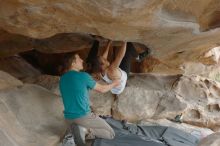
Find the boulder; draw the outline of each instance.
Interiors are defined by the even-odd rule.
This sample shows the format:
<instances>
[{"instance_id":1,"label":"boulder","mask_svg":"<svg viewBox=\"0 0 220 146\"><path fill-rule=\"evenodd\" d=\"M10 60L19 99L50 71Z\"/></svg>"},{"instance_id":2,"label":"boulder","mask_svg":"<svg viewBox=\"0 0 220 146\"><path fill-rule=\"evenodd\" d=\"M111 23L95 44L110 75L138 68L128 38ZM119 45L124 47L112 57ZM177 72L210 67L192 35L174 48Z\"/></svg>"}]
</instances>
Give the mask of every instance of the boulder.
<instances>
[{"instance_id":1,"label":"boulder","mask_svg":"<svg viewBox=\"0 0 220 146\"><path fill-rule=\"evenodd\" d=\"M220 85L218 82L199 76L178 76L180 75L173 76L159 75L146 74L142 75L135 75L128 80L128 84L123 93L116 98L110 94L91 95L96 98L91 102L99 104L94 104L94 110L101 114L106 113L106 108L112 112L112 116L116 119L123 120L127 120L131 122L136 122L149 119L166 119L173 120L178 115L182 114L183 116L182 122L201 127L206 127L210 128L215 131L219 129L219 108L220 100L219 95Z\"/></svg>"},{"instance_id":2,"label":"boulder","mask_svg":"<svg viewBox=\"0 0 220 146\"><path fill-rule=\"evenodd\" d=\"M31 77L27 78L24 80L23 81L24 83L35 84L45 88L49 90L53 93L54 93L59 96L60 95L59 86L59 82L60 78L59 76L55 76L49 75L43 74L45 75L41 75L36 77Z\"/></svg>"},{"instance_id":3,"label":"boulder","mask_svg":"<svg viewBox=\"0 0 220 146\"><path fill-rule=\"evenodd\" d=\"M219 15L219 10L220 2L217 0L200 0L199 5L197 0L180 0L176 1L170 0L141 0L137 0L131 1L127 0L101 1L91 1L87 0L83 1L48 1L40 0L24 1L10 0L2 2L0 8L2 10L0 13L1 18L0 27L3 31L7 31L11 34L20 35L18 40L16 36L13 41L3 41L2 45L1 54L13 54L16 52L25 51L31 49L33 44L29 45L29 39L37 39L35 47L42 52L67 52L89 46L90 42L89 38L82 36L87 39L78 41L78 39L73 37L74 33L79 33L78 35L96 34L114 40L123 40L141 43L150 47L153 51L154 57L150 60L146 60L140 67L143 72L148 72L172 74L177 74L185 72L181 69L181 65L188 62L201 63L206 65L215 64L219 60L210 56L210 50L213 54L213 48L218 48L220 43L219 39L220 31L218 27L220 26ZM149 66L149 61L153 64ZM6 34L2 32L3 36ZM5 39L1 37L0 40ZM10 53L4 53L5 51Z\"/></svg>"},{"instance_id":4,"label":"boulder","mask_svg":"<svg viewBox=\"0 0 220 146\"><path fill-rule=\"evenodd\" d=\"M42 73L40 71L35 68L25 60L21 57L19 55L16 55L5 58L0 58L0 70L4 71L8 73L21 80L22 80L29 77L33 78L38 76Z\"/></svg>"},{"instance_id":5,"label":"boulder","mask_svg":"<svg viewBox=\"0 0 220 146\"><path fill-rule=\"evenodd\" d=\"M63 34L58 34L52 37L44 39L36 39L33 46L35 50L37 50L40 52L49 54L54 53L66 53L70 52L77 51L89 48L92 44L93 40L88 34L72 33L65 33Z\"/></svg>"},{"instance_id":6,"label":"boulder","mask_svg":"<svg viewBox=\"0 0 220 146\"><path fill-rule=\"evenodd\" d=\"M178 82L176 82L173 89L176 94L179 95L184 102L187 103L187 108L184 112L184 120L186 123L193 124L206 127L213 128L216 126L220 127L219 126L220 117L218 116L220 111L220 96L219 92L220 88L220 83L210 79L203 77L193 75L195 76L185 76L181 78Z\"/></svg>"},{"instance_id":7,"label":"boulder","mask_svg":"<svg viewBox=\"0 0 220 146\"><path fill-rule=\"evenodd\" d=\"M15 146L56 146L60 140L60 136L64 133L66 127L65 126L63 118L63 108L60 97L53 94L44 88L40 87L36 85L28 84L23 84L25 85L6 89L0 91L0 130L0 145Z\"/></svg>"},{"instance_id":8,"label":"boulder","mask_svg":"<svg viewBox=\"0 0 220 146\"><path fill-rule=\"evenodd\" d=\"M22 82L9 74L5 72L0 70L0 90L7 89L5 88L10 88L16 86L22 86L23 84Z\"/></svg>"},{"instance_id":9,"label":"boulder","mask_svg":"<svg viewBox=\"0 0 220 146\"><path fill-rule=\"evenodd\" d=\"M25 36L17 34L9 33L5 31L0 29L0 58L7 57L14 55L18 53L32 50L33 48L32 38Z\"/></svg>"}]
</instances>

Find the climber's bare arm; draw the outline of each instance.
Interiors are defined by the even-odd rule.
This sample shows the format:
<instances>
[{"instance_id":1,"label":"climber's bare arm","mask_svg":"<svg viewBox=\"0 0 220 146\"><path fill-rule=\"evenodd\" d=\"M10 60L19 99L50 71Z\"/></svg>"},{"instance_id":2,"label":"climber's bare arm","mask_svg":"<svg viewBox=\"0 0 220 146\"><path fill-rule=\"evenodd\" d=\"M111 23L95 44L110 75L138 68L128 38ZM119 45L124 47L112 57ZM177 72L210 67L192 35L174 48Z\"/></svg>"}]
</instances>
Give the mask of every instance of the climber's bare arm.
<instances>
[{"instance_id":1,"label":"climber's bare arm","mask_svg":"<svg viewBox=\"0 0 220 146\"><path fill-rule=\"evenodd\" d=\"M118 68L121 63L122 60L125 54L126 50L127 43L125 42L124 41L119 51L118 52L118 53L114 61L111 63L110 68Z\"/></svg>"},{"instance_id":2,"label":"climber's bare arm","mask_svg":"<svg viewBox=\"0 0 220 146\"><path fill-rule=\"evenodd\" d=\"M113 41L109 40L106 47L105 51L102 56L104 59L107 59L110 47L110 46L112 42Z\"/></svg>"}]
</instances>

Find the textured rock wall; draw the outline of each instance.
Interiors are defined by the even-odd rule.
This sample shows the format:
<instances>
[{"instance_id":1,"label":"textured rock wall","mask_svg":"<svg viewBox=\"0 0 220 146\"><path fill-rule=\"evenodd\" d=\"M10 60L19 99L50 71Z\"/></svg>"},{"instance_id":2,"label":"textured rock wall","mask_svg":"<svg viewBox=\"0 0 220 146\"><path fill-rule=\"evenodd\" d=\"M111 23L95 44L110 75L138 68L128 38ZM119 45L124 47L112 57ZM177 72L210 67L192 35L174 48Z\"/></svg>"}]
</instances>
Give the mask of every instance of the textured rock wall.
<instances>
[{"instance_id":1,"label":"textured rock wall","mask_svg":"<svg viewBox=\"0 0 220 146\"><path fill-rule=\"evenodd\" d=\"M218 131L220 126L219 123L219 103L220 105L219 95L220 85L216 82L205 79L199 76L172 76L150 75L134 75L129 81L125 90L116 100L111 93L101 94L94 92L91 93L91 103L93 111L98 114L105 115L111 115L117 119L125 119L129 121L140 123L144 125L163 125L172 126L188 132L196 134L200 139L214 132L212 130ZM62 112L63 108L61 100L58 87L59 77L43 75L37 77L27 78L23 82L35 83L33 84L23 83L1 70L0 75L0 145L25 146L37 146L41 145L50 146L55 146L59 143L59 139L65 131L65 126ZM171 122L177 114L179 114L183 112L183 123L181 124ZM209 138L209 143L218 143L219 141L217 136ZM190 124L200 126L198 127L188 125ZM202 128L200 127L207 127L213 129Z\"/></svg>"},{"instance_id":2,"label":"textured rock wall","mask_svg":"<svg viewBox=\"0 0 220 146\"><path fill-rule=\"evenodd\" d=\"M104 114L112 114L115 118L122 119L126 119L137 122L141 120L158 119L172 119L178 114L183 113L183 122L204 127L209 127L216 131L220 129L220 120L219 116L220 108L220 84L210 79L219 81L220 31L220 15L219 10L220 4L220 0L175 0L113 0L109 1L97 0L77 0L73 1L69 0L57 0L53 1L47 0L0 0L0 58L35 49L41 52L48 53L60 53L69 52L86 49L91 47L91 39L87 34L96 34L110 39L132 41L142 43L150 47L154 54L139 65L140 72L147 72L173 74L185 74L181 78L179 75L171 76L151 75L139 76L135 76L129 80L128 86L123 93L117 100L109 93L102 95L93 92L91 97L93 110L97 113ZM54 145L58 142L60 134L63 129L62 106L60 102L60 98L47 90L41 87L35 85L25 84L3 72L0 73L0 145L25 146ZM11 61L14 59L7 58L1 61L4 65L0 68L13 74L18 78L31 77L38 75L35 79L28 78L24 81L41 85L46 87L56 93L58 89L47 84L55 84L59 81L57 77L51 81L49 76L39 76L39 72L36 71L27 64L18 63L18 65L12 63L8 66L3 63ZM25 73L25 70L20 70L18 66L31 68L30 72ZM210 137L211 143L218 145L219 141L213 135L215 142Z\"/></svg>"},{"instance_id":3,"label":"textured rock wall","mask_svg":"<svg viewBox=\"0 0 220 146\"><path fill-rule=\"evenodd\" d=\"M218 0L201 0L198 4L198 0L190 0L192 1L182 0L177 1L169 0L166 1L162 0L136 0L132 1L126 0L101 1L97 0L91 1L87 0L79 1L68 1L70 0L62 1L58 0L54 1L34 0L30 1L18 0L10 0L8 1L1 1L1 27L10 32L17 33L38 38L51 36L58 33L69 32L88 32L93 33L111 38L123 39L128 38L132 38L136 39L142 37L137 33L142 31L148 31L150 28L159 27L163 28L172 26L177 28L182 26L184 28L190 27L189 22L196 24L201 30L205 30L217 27L220 24L219 19L219 13L218 9L220 4ZM178 24L178 22L183 24ZM158 25L162 24L162 26Z\"/></svg>"},{"instance_id":4,"label":"textured rock wall","mask_svg":"<svg viewBox=\"0 0 220 146\"><path fill-rule=\"evenodd\" d=\"M220 127L220 120L219 116L220 112L220 83L209 79L204 77L192 75L190 76L172 75L174 76L145 74L146 75L135 75L128 80L128 84L123 93L116 98L110 93L101 94L94 91L91 92L91 106L93 111L101 115L112 115L114 118L122 120L125 119L132 122L147 121L150 119L156 119L154 120L163 119L174 120L175 116L183 114L182 122L201 127L206 127L210 128L215 131L219 131ZM54 77L46 76L42 76L37 79L28 80L27 82L37 84L45 87L55 93L59 95L59 87L54 85L50 86L47 85L51 83L56 84L58 83L58 79ZM45 83L45 80L48 80L48 83Z\"/></svg>"},{"instance_id":5,"label":"textured rock wall","mask_svg":"<svg viewBox=\"0 0 220 146\"><path fill-rule=\"evenodd\" d=\"M142 76L136 76L128 80L128 86L122 94L112 104L111 108L112 112L111 114L117 119L126 119L130 121L135 122L142 120L149 119L161 119L165 118L168 119L173 120L176 115L183 114L183 121L190 124L199 126L212 128L214 130L219 130L220 124L219 126L220 100L220 85L219 83L200 76L173 76L147 75ZM101 108L105 111L108 106L103 107L97 106L94 106L100 110L96 110L101 112ZM106 100L98 105L102 105L108 101L113 100L103 96ZM96 103L97 97L94 95L91 99L95 98L96 100L91 100Z\"/></svg>"},{"instance_id":6,"label":"textured rock wall","mask_svg":"<svg viewBox=\"0 0 220 146\"><path fill-rule=\"evenodd\" d=\"M24 84L20 81L6 73L1 71L0 74L0 146L5 146L56 146L59 141L60 137L65 131L65 126L62 114L63 108L61 102L60 97L52 93L48 90L39 86L31 84Z\"/></svg>"},{"instance_id":7,"label":"textured rock wall","mask_svg":"<svg viewBox=\"0 0 220 146\"><path fill-rule=\"evenodd\" d=\"M34 0L31 1L17 0L2 1L0 7L0 28L14 34L24 35L33 38L46 38L61 33L75 33L75 32L96 34L115 40L123 40L139 42L149 46L153 49L153 58L143 63L142 67L142 72L155 72L172 74L183 73L180 66L187 62L199 62L206 65L216 64L212 57L206 57L205 54L215 47L219 46L220 42L219 38L220 32L218 27L220 23L219 11L220 3L218 0L190 0L180 0L176 1L172 0L136 0L132 1L128 0L116 0L108 1L94 0L72 1L68 0L62 1L58 0L54 1ZM13 40L14 45L8 45L10 41L0 43L0 45L7 51L0 54L5 54L9 51L19 52L33 49L29 44L29 38L25 39L19 35L19 43ZM62 40L59 45L54 45L44 41L40 43L40 50L47 52L58 52L67 51L69 47L61 44L70 44L64 39L60 39L61 35L50 41ZM83 48L81 44L75 46L73 50ZM151 66L146 62L152 62Z\"/></svg>"}]
</instances>

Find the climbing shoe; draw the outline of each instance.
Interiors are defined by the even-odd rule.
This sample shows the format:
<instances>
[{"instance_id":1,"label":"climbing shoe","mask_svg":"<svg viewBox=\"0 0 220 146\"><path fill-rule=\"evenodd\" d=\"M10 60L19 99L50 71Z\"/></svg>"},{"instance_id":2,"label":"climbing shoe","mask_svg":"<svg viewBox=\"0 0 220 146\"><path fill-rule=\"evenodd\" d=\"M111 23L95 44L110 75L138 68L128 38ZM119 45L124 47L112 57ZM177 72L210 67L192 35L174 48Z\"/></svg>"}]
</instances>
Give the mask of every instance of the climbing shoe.
<instances>
[{"instance_id":1,"label":"climbing shoe","mask_svg":"<svg viewBox=\"0 0 220 146\"><path fill-rule=\"evenodd\" d=\"M144 60L146 57L150 56L151 52L151 51L148 47L147 50L146 50L138 55L136 58L136 61L140 62Z\"/></svg>"},{"instance_id":2,"label":"climbing shoe","mask_svg":"<svg viewBox=\"0 0 220 146\"><path fill-rule=\"evenodd\" d=\"M70 133L66 135L65 136L63 139L61 144L59 145L62 146L76 146L75 143L73 135Z\"/></svg>"},{"instance_id":3,"label":"climbing shoe","mask_svg":"<svg viewBox=\"0 0 220 146\"><path fill-rule=\"evenodd\" d=\"M72 125L72 131L74 136L74 140L77 146L85 146L86 144L85 138L86 132L84 127L77 125L73 124L75 125Z\"/></svg>"}]
</instances>

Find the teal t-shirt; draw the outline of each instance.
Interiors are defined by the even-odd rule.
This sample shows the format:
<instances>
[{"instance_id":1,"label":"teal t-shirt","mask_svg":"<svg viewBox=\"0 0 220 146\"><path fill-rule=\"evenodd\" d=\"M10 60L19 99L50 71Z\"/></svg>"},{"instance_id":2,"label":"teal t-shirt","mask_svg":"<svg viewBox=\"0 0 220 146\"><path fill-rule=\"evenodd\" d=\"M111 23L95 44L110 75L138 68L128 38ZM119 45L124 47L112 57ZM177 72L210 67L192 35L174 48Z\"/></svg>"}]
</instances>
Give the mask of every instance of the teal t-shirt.
<instances>
[{"instance_id":1,"label":"teal t-shirt","mask_svg":"<svg viewBox=\"0 0 220 146\"><path fill-rule=\"evenodd\" d=\"M96 83L88 73L84 72L79 72L71 70L61 76L59 85L61 94L63 100L64 108L64 117L67 119L74 119L82 117L90 113L89 91L89 90L94 88Z\"/></svg>"}]
</instances>

